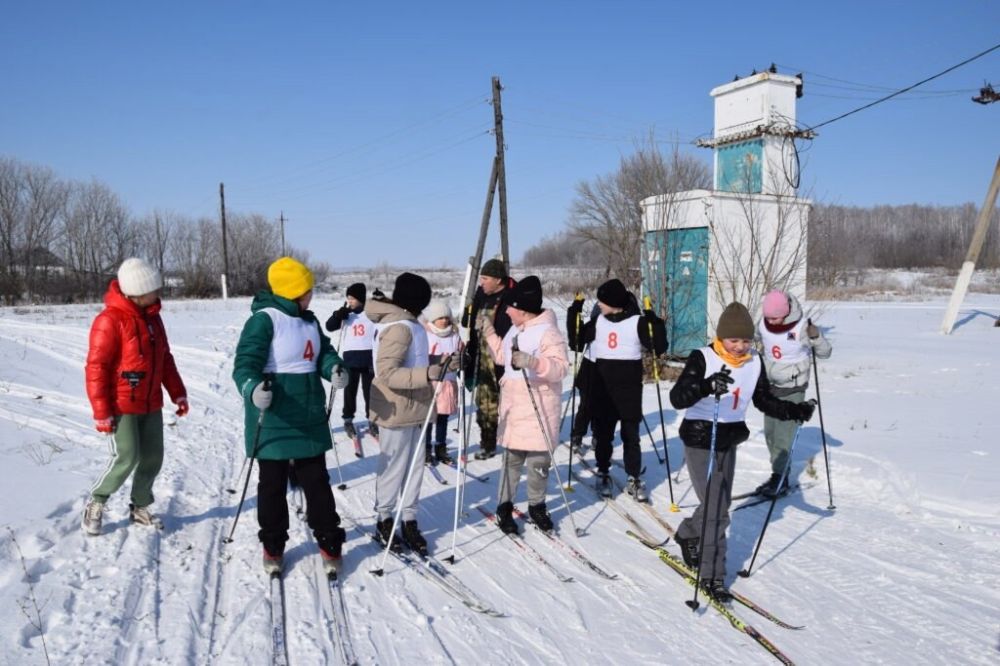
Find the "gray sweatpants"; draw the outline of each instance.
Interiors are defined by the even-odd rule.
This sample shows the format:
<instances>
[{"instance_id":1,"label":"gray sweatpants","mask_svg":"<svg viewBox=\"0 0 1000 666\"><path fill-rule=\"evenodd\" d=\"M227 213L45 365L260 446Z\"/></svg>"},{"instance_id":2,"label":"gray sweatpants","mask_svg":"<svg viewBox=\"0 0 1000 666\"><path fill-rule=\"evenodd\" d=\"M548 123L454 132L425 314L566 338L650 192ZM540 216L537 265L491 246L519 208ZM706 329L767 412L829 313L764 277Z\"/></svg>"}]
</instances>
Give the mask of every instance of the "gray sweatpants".
<instances>
[{"instance_id":1,"label":"gray sweatpants","mask_svg":"<svg viewBox=\"0 0 1000 666\"><path fill-rule=\"evenodd\" d=\"M522 467L526 467L527 477L527 491L529 504L533 505L545 502L549 471L551 467L551 458L548 452L530 451L523 451L507 449L505 453L506 466L502 478L502 482L499 492L499 504L515 500L517 488L520 479Z\"/></svg>"},{"instance_id":2,"label":"gray sweatpants","mask_svg":"<svg viewBox=\"0 0 1000 666\"><path fill-rule=\"evenodd\" d=\"M376 510L380 520L393 517L397 507L397 502L402 502L402 521L416 520L424 463L424 448L421 441L421 425L402 428L381 427L379 439L380 452L377 463L376 492ZM406 495L402 495L414 458L414 451L419 452Z\"/></svg>"},{"instance_id":3,"label":"gray sweatpants","mask_svg":"<svg viewBox=\"0 0 1000 666\"><path fill-rule=\"evenodd\" d=\"M790 449L798 424L795 420L783 421L764 415L764 432L771 462L772 472L779 475L784 472L788 459ZM801 391L782 396L780 399L795 403L803 403L805 399L805 389ZM790 472L789 481L794 477Z\"/></svg>"},{"instance_id":4,"label":"gray sweatpants","mask_svg":"<svg viewBox=\"0 0 1000 666\"><path fill-rule=\"evenodd\" d=\"M685 454L692 485L700 503L691 516L680 522L677 532L682 538L701 538L703 520L707 517L704 539L701 544L702 580L726 580L726 532L730 523L729 511L732 499L732 489L736 458L736 446L725 452L716 452L710 486L706 483L710 450L685 446Z\"/></svg>"}]
</instances>

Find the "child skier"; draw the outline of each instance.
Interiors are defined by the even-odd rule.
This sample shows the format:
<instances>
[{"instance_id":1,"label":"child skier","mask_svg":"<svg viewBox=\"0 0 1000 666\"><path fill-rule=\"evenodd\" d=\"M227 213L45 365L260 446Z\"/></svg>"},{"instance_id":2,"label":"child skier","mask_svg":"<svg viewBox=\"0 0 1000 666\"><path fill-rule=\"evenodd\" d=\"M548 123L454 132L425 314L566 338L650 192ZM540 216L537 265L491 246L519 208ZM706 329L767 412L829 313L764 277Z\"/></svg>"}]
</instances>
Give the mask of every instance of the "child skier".
<instances>
[{"instance_id":1,"label":"child skier","mask_svg":"<svg viewBox=\"0 0 1000 666\"><path fill-rule=\"evenodd\" d=\"M309 307L313 293L314 276L306 266L291 257L283 257L269 265L267 277L271 289L258 291L251 305L252 314L244 326L236 349L233 378L245 403L245 444L247 456L259 460L258 507L259 538L263 545L263 567L268 574L281 574L289 524L287 490L290 463L294 460L295 474L305 496L307 521L317 541L326 573L335 573L340 565L345 532L339 522L324 455L333 446L325 412L326 394L320 377L330 380L337 390L345 387L349 376ZM257 421L263 409L262 421Z\"/></svg>"},{"instance_id":2,"label":"child skier","mask_svg":"<svg viewBox=\"0 0 1000 666\"><path fill-rule=\"evenodd\" d=\"M448 452L446 439L449 416L457 412L458 403L457 390L457 373L449 372L443 379L435 402L436 418L433 423L429 423L425 435L426 450L425 461L429 465L437 462L448 464L454 462ZM429 365L439 364L442 357L454 355L458 359L463 349L458 329L453 323L451 310L447 304L441 301L432 301L424 311L429 348ZM432 429L435 444L432 450Z\"/></svg>"},{"instance_id":3,"label":"child skier","mask_svg":"<svg viewBox=\"0 0 1000 666\"><path fill-rule=\"evenodd\" d=\"M134 472L129 509L129 522L161 528L163 523L148 510L154 499L152 486L161 468L163 457L162 389L166 388L179 416L184 416L189 410L185 387L177 370L160 316L161 304L159 297L162 280L160 272L141 258L128 258L121 264L116 279L110 282L105 297L105 308L95 319L91 327L85 373L87 394L92 407L96 430L110 436L112 457L104 473L94 485L82 519L82 529L89 535L101 534L103 510L110 496L119 489Z\"/></svg>"},{"instance_id":4,"label":"child skier","mask_svg":"<svg viewBox=\"0 0 1000 666\"><path fill-rule=\"evenodd\" d=\"M479 326L494 362L505 367L500 384L498 440L505 449L496 516L500 528L504 533L517 534L519 529L512 515L514 499L523 467L527 470L528 515L543 532L553 530L553 524L545 503L547 480L552 461L549 445L558 442L562 383L569 366L565 340L559 330L555 313L542 307L542 288L538 277L528 276L515 285L508 296L507 312L513 325L502 339L495 330L490 317L482 316Z\"/></svg>"},{"instance_id":5,"label":"child skier","mask_svg":"<svg viewBox=\"0 0 1000 666\"><path fill-rule=\"evenodd\" d=\"M346 302L330 316L325 324L326 330L330 332L341 330L337 352L342 359L349 377L346 390L342 392L343 398L343 408L342 415L345 433L353 439L358 436L353 422L356 410L357 392L360 383L365 404L365 415L371 434L378 439L378 428L369 420L370 388L374 373L372 354L375 331L375 326L364 313L366 298L366 286L362 283L353 283L346 289Z\"/></svg>"},{"instance_id":6,"label":"child skier","mask_svg":"<svg viewBox=\"0 0 1000 666\"><path fill-rule=\"evenodd\" d=\"M620 421L624 465L627 476L626 492L638 502L648 501L648 492L641 478L642 468L639 427L642 417L642 399L643 379L642 348L652 350L658 355L666 351L667 345L664 322L650 310L639 313L633 297L619 280L611 279L600 286L597 295L601 314L585 324L578 336L571 328L568 343L573 350L582 351L589 344L595 363L590 379L590 394L588 399L593 415L594 449L598 475L597 488L603 496L611 497L610 467L615 426ZM582 308L582 301L575 301L571 308Z\"/></svg>"},{"instance_id":7,"label":"child skier","mask_svg":"<svg viewBox=\"0 0 1000 666\"><path fill-rule=\"evenodd\" d=\"M826 359L831 356L832 346L811 321L804 320L801 305L793 295L774 289L765 295L762 308L763 316L757 327L757 335L762 344L764 365L775 396L794 403L803 403L809 383L813 348L818 359ZM783 494L788 490L791 474L786 475L784 484L779 487L786 466L796 424L764 416L764 430L772 471L770 478L755 489L755 493L770 497Z\"/></svg>"},{"instance_id":8,"label":"child skier","mask_svg":"<svg viewBox=\"0 0 1000 666\"><path fill-rule=\"evenodd\" d=\"M371 414L374 422L380 426L380 451L378 457L376 484L377 538L386 546L392 537L394 515L400 503L402 520L401 539L412 549L421 553L427 553L427 543L420 531L416 518L424 465L412 466L413 457L421 443L422 426L432 405L434 394L432 382L442 380L452 369L452 356L442 357L440 364L429 366L427 333L417 320L431 300L431 288L423 277L405 271L396 278L391 300L377 291L367 302L365 312L378 327L374 350L375 377L372 386ZM393 539L393 546L398 547L399 541Z\"/></svg>"},{"instance_id":9,"label":"child skier","mask_svg":"<svg viewBox=\"0 0 1000 666\"><path fill-rule=\"evenodd\" d=\"M755 326L745 306L735 302L728 305L719 318L715 338L709 346L691 352L680 377L670 392L670 401L675 409L687 409L679 431L684 447L692 484L700 504L693 513L680 523L675 537L687 565L701 572L700 580L708 593L724 603L732 598L725 585L726 569L726 533L730 520L729 514L737 446L750 436L744 418L749 402L766 414L782 420L809 421L815 405L808 403L797 404L774 398L760 357L750 349ZM710 462L715 408L718 412L715 431L715 460ZM712 467L711 479L707 478L710 463Z\"/></svg>"}]
</instances>

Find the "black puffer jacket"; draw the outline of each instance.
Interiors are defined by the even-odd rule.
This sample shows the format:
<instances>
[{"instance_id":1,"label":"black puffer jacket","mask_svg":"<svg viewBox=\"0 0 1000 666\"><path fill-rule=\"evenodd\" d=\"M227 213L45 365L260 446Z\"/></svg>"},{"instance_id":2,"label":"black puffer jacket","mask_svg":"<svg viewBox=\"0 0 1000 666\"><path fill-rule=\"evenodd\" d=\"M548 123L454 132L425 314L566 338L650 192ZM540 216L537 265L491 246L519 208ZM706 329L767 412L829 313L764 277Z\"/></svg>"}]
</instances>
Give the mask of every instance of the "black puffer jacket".
<instances>
[{"instance_id":1,"label":"black puffer jacket","mask_svg":"<svg viewBox=\"0 0 1000 666\"><path fill-rule=\"evenodd\" d=\"M502 339L513 324L506 310L508 293L517 284L513 278L507 277L505 289L487 296L481 287L477 287L471 303L471 310L463 313L462 326L470 329L470 338L463 355L463 372L465 377L473 377L480 354L490 355L488 351L480 348L480 337L476 325L478 315L482 310L494 309L493 325L496 332ZM501 365L495 365L494 370L498 381L503 375L505 368Z\"/></svg>"},{"instance_id":2,"label":"black puffer jacket","mask_svg":"<svg viewBox=\"0 0 1000 666\"><path fill-rule=\"evenodd\" d=\"M680 376L668 395L674 409L686 409L711 395L711 390L706 379L706 360L701 350L694 350L690 355ZM765 414L781 420L794 420L800 417L801 405L776 398L772 393L766 373L762 365L752 398L753 405ZM684 445L709 450L711 441L712 422L705 420L693 420L685 418L680 425L679 433ZM725 451L747 440L750 434L745 422L717 423L716 451Z\"/></svg>"}]
</instances>

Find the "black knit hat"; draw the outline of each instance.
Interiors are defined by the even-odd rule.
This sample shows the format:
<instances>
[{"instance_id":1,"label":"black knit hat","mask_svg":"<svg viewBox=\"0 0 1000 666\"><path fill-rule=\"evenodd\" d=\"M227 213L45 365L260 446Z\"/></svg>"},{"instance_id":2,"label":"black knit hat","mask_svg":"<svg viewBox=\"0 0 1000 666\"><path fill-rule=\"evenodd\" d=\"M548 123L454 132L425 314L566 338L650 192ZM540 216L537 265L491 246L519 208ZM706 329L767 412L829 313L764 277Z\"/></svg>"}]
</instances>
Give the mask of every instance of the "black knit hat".
<instances>
[{"instance_id":1,"label":"black knit hat","mask_svg":"<svg viewBox=\"0 0 1000 666\"><path fill-rule=\"evenodd\" d=\"M542 290L542 286L538 277L532 275L524 278L517 283L509 292L506 303L510 306L523 311L535 314L539 314L543 311L542 300L543 295Z\"/></svg>"},{"instance_id":2,"label":"black knit hat","mask_svg":"<svg viewBox=\"0 0 1000 666\"><path fill-rule=\"evenodd\" d=\"M716 336L720 339L754 339L754 323L746 307L740 303L734 302L726 306L719 319L716 329Z\"/></svg>"},{"instance_id":3,"label":"black knit hat","mask_svg":"<svg viewBox=\"0 0 1000 666\"><path fill-rule=\"evenodd\" d=\"M506 279L508 276L506 268L502 261L494 258L487 261L483 264L479 275L502 279Z\"/></svg>"},{"instance_id":4,"label":"black knit hat","mask_svg":"<svg viewBox=\"0 0 1000 666\"><path fill-rule=\"evenodd\" d=\"M346 293L347 296L353 297L363 304L366 302L366 286L362 283L353 283L347 288Z\"/></svg>"},{"instance_id":5,"label":"black knit hat","mask_svg":"<svg viewBox=\"0 0 1000 666\"><path fill-rule=\"evenodd\" d=\"M431 299L432 293L429 283L421 276L405 271L396 278L391 300L396 305L408 311L417 317L429 303Z\"/></svg>"},{"instance_id":6,"label":"black knit hat","mask_svg":"<svg viewBox=\"0 0 1000 666\"><path fill-rule=\"evenodd\" d=\"M622 282L617 279L611 279L601 285L597 291L597 299L606 305L615 308L626 308L630 305L629 293Z\"/></svg>"}]
</instances>

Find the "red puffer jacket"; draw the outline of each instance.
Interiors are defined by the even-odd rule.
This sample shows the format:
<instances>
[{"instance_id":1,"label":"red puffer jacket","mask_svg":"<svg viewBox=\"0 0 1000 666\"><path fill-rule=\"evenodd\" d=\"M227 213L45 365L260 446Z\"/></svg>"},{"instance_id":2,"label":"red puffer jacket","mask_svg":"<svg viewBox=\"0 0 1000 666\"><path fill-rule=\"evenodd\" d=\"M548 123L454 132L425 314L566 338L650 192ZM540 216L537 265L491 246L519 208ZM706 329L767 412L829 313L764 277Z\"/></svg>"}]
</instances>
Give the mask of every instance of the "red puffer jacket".
<instances>
[{"instance_id":1,"label":"red puffer jacket","mask_svg":"<svg viewBox=\"0 0 1000 666\"><path fill-rule=\"evenodd\" d=\"M161 307L160 301L141 309L121 292L118 281L112 280L105 296L105 308L96 318L91 327L85 373L86 389L96 420L124 414L144 414L163 409L162 386L166 388L174 404L187 395L169 348L165 330L159 314Z\"/></svg>"}]
</instances>

